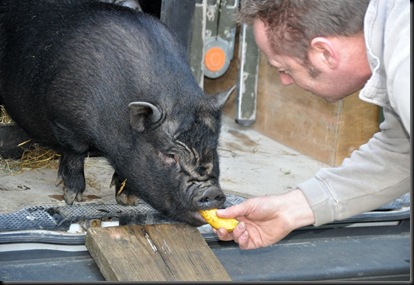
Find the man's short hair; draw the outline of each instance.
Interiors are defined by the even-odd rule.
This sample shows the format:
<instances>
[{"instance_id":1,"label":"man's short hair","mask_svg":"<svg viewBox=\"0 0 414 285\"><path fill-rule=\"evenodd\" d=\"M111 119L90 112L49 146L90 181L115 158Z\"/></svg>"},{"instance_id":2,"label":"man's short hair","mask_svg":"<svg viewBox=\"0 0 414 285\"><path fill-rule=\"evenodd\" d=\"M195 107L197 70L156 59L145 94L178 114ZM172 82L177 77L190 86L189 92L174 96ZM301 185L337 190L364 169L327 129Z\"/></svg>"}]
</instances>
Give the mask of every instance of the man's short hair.
<instances>
[{"instance_id":1,"label":"man's short hair","mask_svg":"<svg viewBox=\"0 0 414 285\"><path fill-rule=\"evenodd\" d=\"M370 0L241 0L241 6L236 18L236 22L251 24L257 19L262 20L267 28L267 34L272 50L277 54L282 54L295 57L304 65L309 65L308 58L308 52L310 44L313 38L321 36L323 37L332 36L351 36L359 33L363 31L364 16Z\"/></svg>"}]
</instances>

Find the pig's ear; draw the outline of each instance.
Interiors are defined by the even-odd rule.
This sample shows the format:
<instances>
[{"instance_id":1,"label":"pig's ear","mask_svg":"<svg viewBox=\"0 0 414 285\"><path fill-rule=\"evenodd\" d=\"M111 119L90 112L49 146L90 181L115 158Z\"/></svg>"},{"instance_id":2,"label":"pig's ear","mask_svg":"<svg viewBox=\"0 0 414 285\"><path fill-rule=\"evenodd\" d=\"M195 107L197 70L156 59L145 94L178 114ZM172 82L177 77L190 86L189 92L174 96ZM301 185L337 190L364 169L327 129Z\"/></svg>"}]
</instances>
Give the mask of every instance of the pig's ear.
<instances>
[{"instance_id":1,"label":"pig's ear","mask_svg":"<svg viewBox=\"0 0 414 285\"><path fill-rule=\"evenodd\" d=\"M162 117L162 113L159 108L152 104L147 102L132 102L128 105L129 109L130 119L130 124L132 128L140 132L144 131L147 125L157 123Z\"/></svg>"},{"instance_id":2,"label":"pig's ear","mask_svg":"<svg viewBox=\"0 0 414 285\"><path fill-rule=\"evenodd\" d=\"M233 86L227 90L213 95L210 95L209 97L213 105L216 109L221 110L229 97L234 90L236 86L235 84L234 86Z\"/></svg>"}]
</instances>

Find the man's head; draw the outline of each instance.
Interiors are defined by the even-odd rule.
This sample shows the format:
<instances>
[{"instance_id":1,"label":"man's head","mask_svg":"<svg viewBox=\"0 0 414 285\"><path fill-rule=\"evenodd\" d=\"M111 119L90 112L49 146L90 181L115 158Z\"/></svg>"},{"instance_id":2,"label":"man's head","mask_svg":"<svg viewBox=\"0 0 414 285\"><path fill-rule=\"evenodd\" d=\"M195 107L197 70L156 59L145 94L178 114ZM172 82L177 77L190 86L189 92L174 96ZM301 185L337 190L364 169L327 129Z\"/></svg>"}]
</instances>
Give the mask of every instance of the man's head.
<instances>
[{"instance_id":1,"label":"man's head","mask_svg":"<svg viewBox=\"0 0 414 285\"><path fill-rule=\"evenodd\" d=\"M369 0L243 0L237 18L238 23L253 24L256 42L271 64L279 70L282 83L288 85L293 83L329 101L334 102L362 88L371 73L366 58L365 44L363 32L363 25L364 17ZM337 82L339 78L344 82Z\"/></svg>"}]
</instances>

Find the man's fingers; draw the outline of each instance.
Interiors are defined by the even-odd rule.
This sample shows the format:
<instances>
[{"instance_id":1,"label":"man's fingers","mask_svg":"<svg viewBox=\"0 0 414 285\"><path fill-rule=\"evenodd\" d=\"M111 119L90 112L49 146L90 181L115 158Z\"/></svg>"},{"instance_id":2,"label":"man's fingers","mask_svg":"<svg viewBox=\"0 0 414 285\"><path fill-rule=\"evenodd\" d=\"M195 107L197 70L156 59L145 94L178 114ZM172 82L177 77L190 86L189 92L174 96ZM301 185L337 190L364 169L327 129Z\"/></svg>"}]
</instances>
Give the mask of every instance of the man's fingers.
<instances>
[{"instance_id":1,"label":"man's fingers","mask_svg":"<svg viewBox=\"0 0 414 285\"><path fill-rule=\"evenodd\" d=\"M223 218L235 218L239 216L244 216L246 209L245 205L243 204L246 202L243 202L240 204L233 205L224 209L218 209L216 213L218 217Z\"/></svg>"},{"instance_id":2,"label":"man's fingers","mask_svg":"<svg viewBox=\"0 0 414 285\"><path fill-rule=\"evenodd\" d=\"M233 240L233 236L232 233L228 233L228 231L227 230L223 228L219 228L218 230L213 229L214 232L216 233L220 240L227 241Z\"/></svg>"},{"instance_id":3,"label":"man's fingers","mask_svg":"<svg viewBox=\"0 0 414 285\"><path fill-rule=\"evenodd\" d=\"M217 230L212 230L216 233L220 240L227 241L233 240L236 242L238 242L239 237L245 232L246 232L246 227L244 222L240 222L233 231L234 232L229 233L225 228L220 228Z\"/></svg>"},{"instance_id":4,"label":"man's fingers","mask_svg":"<svg viewBox=\"0 0 414 285\"><path fill-rule=\"evenodd\" d=\"M248 249L249 243L249 235L247 231L244 231L239 237L237 243L238 243L240 248L243 249Z\"/></svg>"}]
</instances>

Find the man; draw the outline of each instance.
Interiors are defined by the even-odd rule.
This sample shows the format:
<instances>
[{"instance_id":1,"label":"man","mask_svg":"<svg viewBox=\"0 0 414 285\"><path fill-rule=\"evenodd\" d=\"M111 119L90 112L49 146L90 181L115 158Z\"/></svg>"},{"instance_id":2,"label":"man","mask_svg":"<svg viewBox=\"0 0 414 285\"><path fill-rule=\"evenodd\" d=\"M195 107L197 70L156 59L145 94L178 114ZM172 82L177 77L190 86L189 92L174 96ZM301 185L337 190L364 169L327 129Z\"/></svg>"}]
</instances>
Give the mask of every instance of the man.
<instances>
[{"instance_id":1,"label":"man","mask_svg":"<svg viewBox=\"0 0 414 285\"><path fill-rule=\"evenodd\" d=\"M313 178L298 185L296 189L285 194L252 198L242 203L217 212L219 217L235 218L241 221L231 234L222 228L215 231L221 240L233 240L238 243L241 249L250 249L268 246L280 240L297 228L309 225L317 226L338 220L342 220L363 212L372 210L397 198L410 191L410 6L410 1L402 0L244 0L237 18L240 23L252 24L255 40L259 48L267 58L269 63L279 71L281 83L285 85L294 84L330 102L335 102L361 89L360 99L383 107L384 120L380 125L380 132L357 150L338 167L320 169Z\"/></svg>"}]
</instances>

